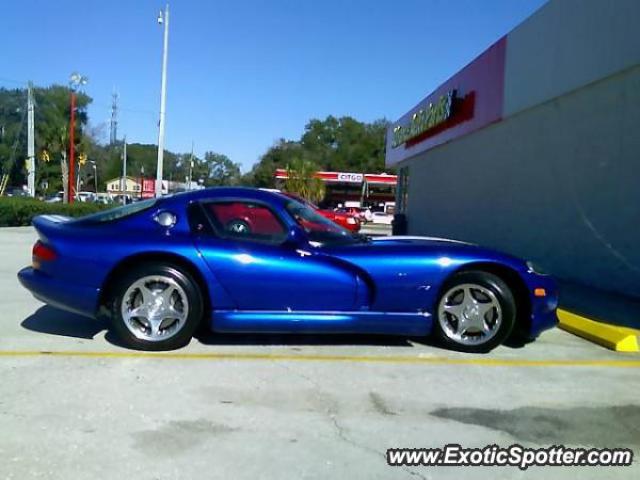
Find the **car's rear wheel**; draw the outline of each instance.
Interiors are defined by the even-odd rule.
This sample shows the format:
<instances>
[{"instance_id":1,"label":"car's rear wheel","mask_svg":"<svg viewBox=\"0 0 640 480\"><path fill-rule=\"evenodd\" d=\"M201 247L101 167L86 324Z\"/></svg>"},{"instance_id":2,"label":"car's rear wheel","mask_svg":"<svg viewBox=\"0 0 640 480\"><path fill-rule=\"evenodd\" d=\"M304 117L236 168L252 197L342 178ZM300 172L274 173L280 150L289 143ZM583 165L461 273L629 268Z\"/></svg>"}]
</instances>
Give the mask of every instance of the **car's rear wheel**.
<instances>
[{"instance_id":1,"label":"car's rear wheel","mask_svg":"<svg viewBox=\"0 0 640 480\"><path fill-rule=\"evenodd\" d=\"M506 283L499 277L490 273L481 271L467 271L458 273L445 283L435 309L434 333L438 340L449 348L460 351L479 353L487 352L499 345L507 338L514 326L516 315L516 305L513 294Z\"/></svg>"},{"instance_id":2,"label":"car's rear wheel","mask_svg":"<svg viewBox=\"0 0 640 480\"><path fill-rule=\"evenodd\" d=\"M111 315L113 328L125 345L131 348L143 350L172 350L188 344L199 324L203 313L203 300L199 287L187 272L176 266L165 264L155 264L145 263L134 268L118 279L111 302Z\"/></svg>"}]
</instances>

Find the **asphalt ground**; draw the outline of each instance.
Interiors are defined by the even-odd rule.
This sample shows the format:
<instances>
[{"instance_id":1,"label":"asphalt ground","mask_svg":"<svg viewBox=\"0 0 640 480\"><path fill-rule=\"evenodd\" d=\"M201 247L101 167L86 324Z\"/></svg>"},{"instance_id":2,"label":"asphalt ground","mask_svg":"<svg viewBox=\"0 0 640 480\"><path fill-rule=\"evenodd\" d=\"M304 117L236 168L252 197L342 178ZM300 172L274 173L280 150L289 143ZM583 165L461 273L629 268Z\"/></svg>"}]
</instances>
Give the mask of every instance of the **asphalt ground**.
<instances>
[{"instance_id":1,"label":"asphalt ground","mask_svg":"<svg viewBox=\"0 0 640 480\"><path fill-rule=\"evenodd\" d=\"M423 340L385 337L317 336L204 335L180 351L154 355L122 349L106 330L106 325L44 306L18 285L16 271L30 262L30 250L36 234L29 228L0 229L0 321L0 478L93 479L213 479L349 478L354 479L434 478L637 478L640 473L638 458L631 467L532 467L525 471L512 467L387 467L385 451L393 447L441 447L452 442L467 447L520 444L537 448L554 445L631 448L640 455L640 355L614 353L557 329L545 333L536 341L521 348L500 347L488 355L470 355L446 351Z\"/></svg>"}]
</instances>

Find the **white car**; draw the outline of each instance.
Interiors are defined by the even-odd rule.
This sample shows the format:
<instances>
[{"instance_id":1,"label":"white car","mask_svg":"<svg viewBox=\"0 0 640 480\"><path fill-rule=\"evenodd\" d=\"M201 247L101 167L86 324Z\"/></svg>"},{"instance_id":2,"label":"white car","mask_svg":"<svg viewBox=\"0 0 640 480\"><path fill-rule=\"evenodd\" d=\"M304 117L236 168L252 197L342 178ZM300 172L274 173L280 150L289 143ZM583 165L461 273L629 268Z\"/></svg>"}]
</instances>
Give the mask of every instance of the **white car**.
<instances>
[{"instance_id":1,"label":"white car","mask_svg":"<svg viewBox=\"0 0 640 480\"><path fill-rule=\"evenodd\" d=\"M391 225L393 220L393 215L382 212L373 212L372 215L372 223L377 224L382 224Z\"/></svg>"},{"instance_id":2,"label":"white car","mask_svg":"<svg viewBox=\"0 0 640 480\"><path fill-rule=\"evenodd\" d=\"M76 193L76 200L80 202L93 202L95 198L95 193L93 192L81 191Z\"/></svg>"},{"instance_id":3,"label":"white car","mask_svg":"<svg viewBox=\"0 0 640 480\"><path fill-rule=\"evenodd\" d=\"M63 196L64 196L63 192L59 192L53 195L45 199L46 204L47 203L61 203L63 200Z\"/></svg>"}]
</instances>

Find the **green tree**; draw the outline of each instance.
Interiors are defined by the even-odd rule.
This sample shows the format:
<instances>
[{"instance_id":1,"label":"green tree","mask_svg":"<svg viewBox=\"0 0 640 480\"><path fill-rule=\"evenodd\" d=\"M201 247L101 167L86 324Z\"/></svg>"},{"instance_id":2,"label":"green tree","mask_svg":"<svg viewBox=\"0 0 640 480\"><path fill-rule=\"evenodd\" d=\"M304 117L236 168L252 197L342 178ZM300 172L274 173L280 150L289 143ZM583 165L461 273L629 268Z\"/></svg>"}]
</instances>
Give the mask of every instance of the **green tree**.
<instances>
[{"instance_id":1,"label":"green tree","mask_svg":"<svg viewBox=\"0 0 640 480\"><path fill-rule=\"evenodd\" d=\"M277 143L269 149L253 167L249 173L243 179L243 183L249 185L262 188L269 188L274 186L274 175L277 168L284 168L295 159L302 156L302 149L299 142L289 141L281 139Z\"/></svg>"},{"instance_id":2,"label":"green tree","mask_svg":"<svg viewBox=\"0 0 640 480\"><path fill-rule=\"evenodd\" d=\"M53 85L46 88L34 88L35 106L35 138L36 152L48 151L50 162L39 161L37 154L36 185L41 193L46 194L53 191L64 190L67 197L67 154L69 150L70 89L59 85ZM87 108L92 100L88 95L80 92L76 94L76 104L74 140L74 147L77 152L82 152L83 132L88 122ZM41 189L41 185L46 185L45 189ZM23 179L27 172L23 172Z\"/></svg>"},{"instance_id":3,"label":"green tree","mask_svg":"<svg viewBox=\"0 0 640 480\"><path fill-rule=\"evenodd\" d=\"M325 192L325 186L321 179L315 177L314 174L318 171L315 165L312 161L301 158L294 158L286 168L287 174L287 179L285 182L285 190L290 193L293 193L305 199L318 204L324 198Z\"/></svg>"},{"instance_id":4,"label":"green tree","mask_svg":"<svg viewBox=\"0 0 640 480\"><path fill-rule=\"evenodd\" d=\"M344 171L359 173L374 173L389 172L393 170L385 166L385 137L388 124L387 120L378 120L372 123L364 123L349 117L340 117L328 116L325 120L312 119L308 122L300 139L295 141L281 139L269 149L243 178L243 182L260 187L271 187L275 184L274 175L276 168L285 168L295 159L301 159L314 163L319 170Z\"/></svg>"},{"instance_id":5,"label":"green tree","mask_svg":"<svg viewBox=\"0 0 640 480\"><path fill-rule=\"evenodd\" d=\"M194 162L194 170L193 179L202 179L205 186L230 186L238 184L241 176L239 164L233 162L225 155L209 151L204 154L204 159Z\"/></svg>"}]
</instances>

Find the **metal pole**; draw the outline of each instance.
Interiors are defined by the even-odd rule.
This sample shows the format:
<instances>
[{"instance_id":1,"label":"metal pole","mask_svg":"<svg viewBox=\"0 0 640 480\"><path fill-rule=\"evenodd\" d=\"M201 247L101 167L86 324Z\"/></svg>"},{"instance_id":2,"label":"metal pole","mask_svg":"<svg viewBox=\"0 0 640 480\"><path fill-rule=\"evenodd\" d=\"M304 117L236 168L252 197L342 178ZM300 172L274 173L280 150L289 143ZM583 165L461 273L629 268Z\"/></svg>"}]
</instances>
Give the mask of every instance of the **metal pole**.
<instances>
[{"instance_id":1,"label":"metal pole","mask_svg":"<svg viewBox=\"0 0 640 480\"><path fill-rule=\"evenodd\" d=\"M192 179L193 159L194 143L192 140L192 146L190 160L190 164L188 181L188 185L187 189L190 191L192 186Z\"/></svg>"},{"instance_id":2,"label":"metal pole","mask_svg":"<svg viewBox=\"0 0 640 480\"><path fill-rule=\"evenodd\" d=\"M73 203L75 198L75 184L74 171L75 151L74 142L75 120L75 93L72 89L71 94L71 104L70 121L69 144L70 153L69 162L69 171L68 188L69 194L68 203Z\"/></svg>"},{"instance_id":3,"label":"metal pole","mask_svg":"<svg viewBox=\"0 0 640 480\"><path fill-rule=\"evenodd\" d=\"M78 169L76 177L76 193L80 191L81 191L81 182L82 170L82 166L79 162L78 167Z\"/></svg>"},{"instance_id":4,"label":"metal pole","mask_svg":"<svg viewBox=\"0 0 640 480\"><path fill-rule=\"evenodd\" d=\"M162 195L163 165L164 138L165 122L166 94L166 79L167 67L168 45L169 23L169 4L167 3L165 8L164 17L160 17L160 18L164 24L164 35L163 50L162 69L161 92L160 118L159 123L158 151L157 158L156 189L155 195L158 197Z\"/></svg>"},{"instance_id":5,"label":"metal pole","mask_svg":"<svg viewBox=\"0 0 640 480\"><path fill-rule=\"evenodd\" d=\"M32 82L29 82L28 89L28 127L27 131L28 135L28 142L27 146L28 152L28 189L30 197L35 197L35 166L34 127L34 112L33 89Z\"/></svg>"},{"instance_id":6,"label":"metal pole","mask_svg":"<svg viewBox=\"0 0 640 480\"><path fill-rule=\"evenodd\" d=\"M124 142L123 155L123 167L122 186L121 191L122 189L122 201L123 205L126 204L126 173L127 151L127 142L126 137L125 135L123 142Z\"/></svg>"}]
</instances>

